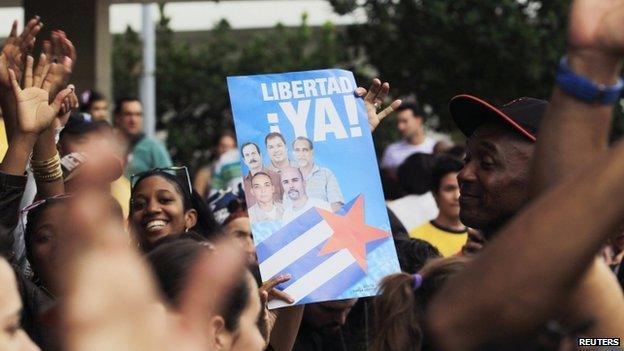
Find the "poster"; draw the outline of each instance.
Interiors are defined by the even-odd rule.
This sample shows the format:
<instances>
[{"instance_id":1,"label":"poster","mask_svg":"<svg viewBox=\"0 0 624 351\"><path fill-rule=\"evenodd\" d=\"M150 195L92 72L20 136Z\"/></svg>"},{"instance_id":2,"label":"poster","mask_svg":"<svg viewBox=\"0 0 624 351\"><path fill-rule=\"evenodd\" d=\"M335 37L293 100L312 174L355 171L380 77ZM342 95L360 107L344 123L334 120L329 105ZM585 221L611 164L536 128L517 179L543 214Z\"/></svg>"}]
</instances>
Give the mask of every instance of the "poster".
<instances>
[{"instance_id":1,"label":"poster","mask_svg":"<svg viewBox=\"0 0 624 351\"><path fill-rule=\"evenodd\" d=\"M296 304L302 304L376 295L380 278L400 270L392 238L371 134L363 100L354 95L356 84L351 72L336 69L278 74L228 77L228 86L241 159L247 204L263 282L278 274L290 274L293 279L277 287L294 297ZM285 302L273 300L269 305L270 309L286 306Z\"/></svg>"}]
</instances>

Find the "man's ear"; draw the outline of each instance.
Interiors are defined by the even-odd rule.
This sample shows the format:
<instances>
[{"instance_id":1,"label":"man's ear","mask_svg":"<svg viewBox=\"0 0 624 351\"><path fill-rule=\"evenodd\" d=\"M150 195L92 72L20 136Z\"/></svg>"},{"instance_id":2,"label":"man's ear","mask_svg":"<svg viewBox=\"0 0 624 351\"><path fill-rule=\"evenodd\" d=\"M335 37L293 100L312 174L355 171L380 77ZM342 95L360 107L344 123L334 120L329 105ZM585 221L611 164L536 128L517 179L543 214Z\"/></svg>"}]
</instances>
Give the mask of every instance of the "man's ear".
<instances>
[{"instance_id":1,"label":"man's ear","mask_svg":"<svg viewBox=\"0 0 624 351\"><path fill-rule=\"evenodd\" d=\"M225 322L223 317L217 315L211 318L210 325L211 330L210 335L210 341L213 347L212 349L217 351L224 350L230 350L233 342L232 334L225 326Z\"/></svg>"},{"instance_id":2,"label":"man's ear","mask_svg":"<svg viewBox=\"0 0 624 351\"><path fill-rule=\"evenodd\" d=\"M188 229L192 228L196 225L198 217L198 212L194 209L190 209L184 214L185 224L185 228Z\"/></svg>"}]
</instances>

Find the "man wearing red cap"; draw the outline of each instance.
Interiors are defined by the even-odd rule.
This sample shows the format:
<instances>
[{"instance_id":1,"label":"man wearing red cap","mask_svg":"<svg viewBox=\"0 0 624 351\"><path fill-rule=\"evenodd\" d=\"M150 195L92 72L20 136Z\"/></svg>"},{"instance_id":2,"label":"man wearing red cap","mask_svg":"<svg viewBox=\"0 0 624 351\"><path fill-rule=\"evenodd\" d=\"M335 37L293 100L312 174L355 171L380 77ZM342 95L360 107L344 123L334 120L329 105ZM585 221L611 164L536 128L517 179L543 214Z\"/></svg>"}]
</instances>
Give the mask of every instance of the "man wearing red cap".
<instances>
[{"instance_id":1,"label":"man wearing red cap","mask_svg":"<svg viewBox=\"0 0 624 351\"><path fill-rule=\"evenodd\" d=\"M460 95L453 98L450 103L450 112L459 129L468 137L465 165L457 176L460 187L460 220L468 227L480 229L488 239L496 231L521 208L527 199L529 186L529 172L539 125L548 105L547 101L531 98L520 98L498 108L478 98L468 95Z\"/></svg>"}]
</instances>

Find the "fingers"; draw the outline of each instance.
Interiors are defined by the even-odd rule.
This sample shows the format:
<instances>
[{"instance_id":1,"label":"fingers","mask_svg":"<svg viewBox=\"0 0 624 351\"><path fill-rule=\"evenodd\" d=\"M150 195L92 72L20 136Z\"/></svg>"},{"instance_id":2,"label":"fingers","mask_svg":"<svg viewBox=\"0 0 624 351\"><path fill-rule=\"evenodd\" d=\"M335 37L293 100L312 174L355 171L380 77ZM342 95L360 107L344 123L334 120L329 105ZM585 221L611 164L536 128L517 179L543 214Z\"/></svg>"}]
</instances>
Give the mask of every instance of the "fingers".
<instances>
[{"instance_id":1,"label":"fingers","mask_svg":"<svg viewBox=\"0 0 624 351\"><path fill-rule=\"evenodd\" d=\"M52 63L49 67L48 71L46 72L45 77L41 86L41 88L49 92L53 84L53 77L52 72L56 67L57 63Z\"/></svg>"},{"instance_id":2,"label":"fingers","mask_svg":"<svg viewBox=\"0 0 624 351\"><path fill-rule=\"evenodd\" d=\"M380 89L376 97L375 98L375 103L382 103L388 93L390 88L389 83L386 82L382 84Z\"/></svg>"},{"instance_id":3,"label":"fingers","mask_svg":"<svg viewBox=\"0 0 624 351\"><path fill-rule=\"evenodd\" d=\"M69 84L71 85L69 86L74 88L74 92L69 96L70 107L73 109L77 109L79 106L79 102L76 94L75 93L75 88L73 84Z\"/></svg>"},{"instance_id":4,"label":"fingers","mask_svg":"<svg viewBox=\"0 0 624 351\"><path fill-rule=\"evenodd\" d=\"M33 85L31 86L37 87L41 87L43 80L45 70L47 63L47 55L46 55L42 53L39 58L37 65L34 71Z\"/></svg>"},{"instance_id":5,"label":"fingers","mask_svg":"<svg viewBox=\"0 0 624 351\"><path fill-rule=\"evenodd\" d=\"M17 35L17 27L18 23L17 20L14 20L12 26L9 36L9 38L15 38Z\"/></svg>"},{"instance_id":6,"label":"fingers","mask_svg":"<svg viewBox=\"0 0 624 351\"><path fill-rule=\"evenodd\" d=\"M53 102L52 108L54 109L55 115L58 115L62 107L65 100L69 98L70 94L74 93L74 88L73 86L69 86L65 89L64 89L57 94ZM71 109L68 104L67 110Z\"/></svg>"},{"instance_id":7,"label":"fingers","mask_svg":"<svg viewBox=\"0 0 624 351\"><path fill-rule=\"evenodd\" d=\"M366 89L362 87L357 87L354 92L356 96L361 97L365 95L366 95L367 91Z\"/></svg>"},{"instance_id":8,"label":"fingers","mask_svg":"<svg viewBox=\"0 0 624 351\"><path fill-rule=\"evenodd\" d=\"M18 40L20 48L23 52L29 53L34 46L35 38L40 31L42 27L39 16L36 16L30 20L25 27Z\"/></svg>"},{"instance_id":9,"label":"fingers","mask_svg":"<svg viewBox=\"0 0 624 351\"><path fill-rule=\"evenodd\" d=\"M402 101L400 100L394 100L391 105L387 107L379 113L378 112L377 116L380 122L382 120L386 117L393 112L401 105Z\"/></svg>"},{"instance_id":10,"label":"fingers","mask_svg":"<svg viewBox=\"0 0 624 351\"><path fill-rule=\"evenodd\" d=\"M22 91L21 90L21 89L17 80L16 75L13 69L9 69L9 75L11 82L12 89L15 95L16 94Z\"/></svg>"},{"instance_id":11,"label":"fingers","mask_svg":"<svg viewBox=\"0 0 624 351\"><path fill-rule=\"evenodd\" d=\"M270 279L263 284L260 288L260 292L267 292L271 299L278 299L289 303L293 303L294 299L288 294L276 289L276 286L280 284L290 280L292 277L288 273L283 275L278 275Z\"/></svg>"},{"instance_id":12,"label":"fingers","mask_svg":"<svg viewBox=\"0 0 624 351\"><path fill-rule=\"evenodd\" d=\"M75 62L77 57L75 48L72 42L66 37L64 31L63 34L63 38L62 42L63 50L63 55L70 59L72 64Z\"/></svg>"},{"instance_id":13,"label":"fingers","mask_svg":"<svg viewBox=\"0 0 624 351\"><path fill-rule=\"evenodd\" d=\"M376 97L380 90L382 85L381 81L377 78L375 78L372 83L368 91L364 97L364 100L368 102L374 103Z\"/></svg>"},{"instance_id":14,"label":"fingers","mask_svg":"<svg viewBox=\"0 0 624 351\"><path fill-rule=\"evenodd\" d=\"M60 35L58 31L54 31L51 33L52 51L53 57L53 62L55 62L54 60L56 60L60 57L62 53L62 49L60 41L61 41Z\"/></svg>"},{"instance_id":15,"label":"fingers","mask_svg":"<svg viewBox=\"0 0 624 351\"><path fill-rule=\"evenodd\" d=\"M52 49L50 40L44 40L42 46L42 51L47 57L51 59L52 55Z\"/></svg>"},{"instance_id":16,"label":"fingers","mask_svg":"<svg viewBox=\"0 0 624 351\"><path fill-rule=\"evenodd\" d=\"M34 59L32 56L28 55L26 61L26 68L24 74L24 88L28 88L33 86L33 69Z\"/></svg>"},{"instance_id":17,"label":"fingers","mask_svg":"<svg viewBox=\"0 0 624 351\"><path fill-rule=\"evenodd\" d=\"M286 302L290 304L294 303L295 301L293 297L286 293L277 289L272 289L270 292L271 299L278 299Z\"/></svg>"},{"instance_id":18,"label":"fingers","mask_svg":"<svg viewBox=\"0 0 624 351\"><path fill-rule=\"evenodd\" d=\"M269 291L273 290L276 286L291 279L291 276L287 274L283 274L285 275L279 275L275 276L263 283L261 287L262 290Z\"/></svg>"}]
</instances>

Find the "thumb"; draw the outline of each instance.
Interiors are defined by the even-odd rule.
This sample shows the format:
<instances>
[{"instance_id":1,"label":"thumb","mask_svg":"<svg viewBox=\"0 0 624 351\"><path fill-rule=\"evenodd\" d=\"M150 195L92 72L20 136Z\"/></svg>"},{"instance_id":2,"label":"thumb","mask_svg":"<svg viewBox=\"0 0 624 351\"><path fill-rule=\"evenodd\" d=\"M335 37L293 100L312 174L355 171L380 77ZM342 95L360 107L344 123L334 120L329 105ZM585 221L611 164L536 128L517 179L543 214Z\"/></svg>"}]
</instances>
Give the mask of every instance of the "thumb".
<instances>
[{"instance_id":1,"label":"thumb","mask_svg":"<svg viewBox=\"0 0 624 351\"><path fill-rule=\"evenodd\" d=\"M70 84L68 87L59 92L56 96L53 102L52 107L56 115L57 114L58 114L62 106L63 101L72 93L74 92L74 86Z\"/></svg>"}]
</instances>

